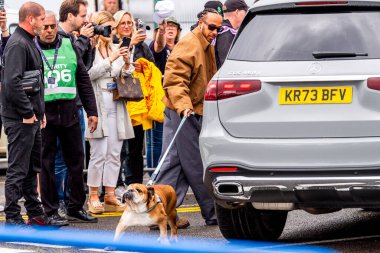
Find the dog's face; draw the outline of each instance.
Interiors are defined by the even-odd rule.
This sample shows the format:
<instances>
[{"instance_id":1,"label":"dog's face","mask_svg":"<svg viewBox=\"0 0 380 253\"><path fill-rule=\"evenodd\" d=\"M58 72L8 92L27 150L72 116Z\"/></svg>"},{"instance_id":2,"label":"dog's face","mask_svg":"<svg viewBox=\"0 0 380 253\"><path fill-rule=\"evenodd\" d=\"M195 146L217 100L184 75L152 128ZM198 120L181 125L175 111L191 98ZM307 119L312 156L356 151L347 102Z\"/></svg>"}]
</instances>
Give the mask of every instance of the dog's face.
<instances>
[{"instance_id":1,"label":"dog's face","mask_svg":"<svg viewBox=\"0 0 380 253\"><path fill-rule=\"evenodd\" d=\"M125 203L131 207L136 206L143 204L145 204L149 201L154 197L154 188L152 187L148 187L142 184L130 184L127 189L122 198L122 202Z\"/></svg>"}]
</instances>

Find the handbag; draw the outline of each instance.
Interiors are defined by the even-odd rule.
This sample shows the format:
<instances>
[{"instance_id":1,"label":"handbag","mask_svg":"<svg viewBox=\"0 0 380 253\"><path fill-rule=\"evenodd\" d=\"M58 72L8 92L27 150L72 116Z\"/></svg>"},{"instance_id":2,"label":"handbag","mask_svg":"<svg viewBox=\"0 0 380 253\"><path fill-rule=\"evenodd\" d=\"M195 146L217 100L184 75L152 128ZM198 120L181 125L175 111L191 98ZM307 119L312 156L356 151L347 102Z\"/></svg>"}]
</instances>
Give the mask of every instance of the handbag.
<instances>
[{"instance_id":1,"label":"handbag","mask_svg":"<svg viewBox=\"0 0 380 253\"><path fill-rule=\"evenodd\" d=\"M41 75L41 70L32 70L30 71L25 71L21 81L20 82L21 85L26 94L31 94L39 92L41 88L41 82L42 84Z\"/></svg>"},{"instance_id":2,"label":"handbag","mask_svg":"<svg viewBox=\"0 0 380 253\"><path fill-rule=\"evenodd\" d=\"M113 92L113 99L114 101L121 100L138 102L145 98L142 90L141 85L139 78L135 78L131 76L125 76L121 75L120 77L115 77L114 79L114 83L115 81L117 87Z\"/></svg>"}]
</instances>

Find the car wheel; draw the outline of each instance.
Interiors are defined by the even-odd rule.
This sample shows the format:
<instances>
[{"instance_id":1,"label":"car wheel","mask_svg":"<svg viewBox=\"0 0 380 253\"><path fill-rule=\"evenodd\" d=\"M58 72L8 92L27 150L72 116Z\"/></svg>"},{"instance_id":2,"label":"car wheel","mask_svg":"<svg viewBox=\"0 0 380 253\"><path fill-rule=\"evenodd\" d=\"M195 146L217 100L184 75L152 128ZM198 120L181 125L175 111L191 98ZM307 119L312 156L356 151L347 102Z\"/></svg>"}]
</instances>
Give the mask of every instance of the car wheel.
<instances>
[{"instance_id":1,"label":"car wheel","mask_svg":"<svg viewBox=\"0 0 380 253\"><path fill-rule=\"evenodd\" d=\"M216 212L218 220L218 225L223 236L227 239L254 240L275 240L279 238L284 228L287 217L287 211L264 211L253 208L251 204L248 204L243 207L235 209L228 209L216 204Z\"/></svg>"}]
</instances>

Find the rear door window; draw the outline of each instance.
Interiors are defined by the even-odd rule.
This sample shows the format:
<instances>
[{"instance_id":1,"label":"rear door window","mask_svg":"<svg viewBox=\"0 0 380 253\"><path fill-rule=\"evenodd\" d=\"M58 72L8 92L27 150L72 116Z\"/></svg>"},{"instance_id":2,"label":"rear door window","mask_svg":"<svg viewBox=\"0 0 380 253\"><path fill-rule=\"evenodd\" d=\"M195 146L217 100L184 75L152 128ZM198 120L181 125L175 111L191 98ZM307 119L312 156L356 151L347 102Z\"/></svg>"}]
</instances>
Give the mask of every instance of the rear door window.
<instances>
[{"instance_id":1,"label":"rear door window","mask_svg":"<svg viewBox=\"0 0 380 253\"><path fill-rule=\"evenodd\" d=\"M328 52L343 52L368 53L368 56L360 56L352 58L338 58L341 59L380 59L380 11L346 11L344 12L318 13L291 13L259 14L253 17L251 21L243 28L232 48L228 58L233 60L252 61L317 61L311 53L319 51Z\"/></svg>"}]
</instances>

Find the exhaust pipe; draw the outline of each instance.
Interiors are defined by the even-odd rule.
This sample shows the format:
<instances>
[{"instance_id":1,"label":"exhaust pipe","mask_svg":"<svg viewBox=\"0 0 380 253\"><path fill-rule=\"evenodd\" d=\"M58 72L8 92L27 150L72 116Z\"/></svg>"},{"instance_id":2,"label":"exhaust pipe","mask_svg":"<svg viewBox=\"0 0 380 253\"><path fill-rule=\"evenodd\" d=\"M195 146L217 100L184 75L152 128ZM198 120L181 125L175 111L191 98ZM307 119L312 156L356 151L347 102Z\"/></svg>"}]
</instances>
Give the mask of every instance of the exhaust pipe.
<instances>
[{"instance_id":1,"label":"exhaust pipe","mask_svg":"<svg viewBox=\"0 0 380 253\"><path fill-rule=\"evenodd\" d=\"M223 183L217 183L215 186L215 190L218 195L227 196L234 196L243 195L244 193L244 191L242 185L238 183L232 182L225 182Z\"/></svg>"}]
</instances>

